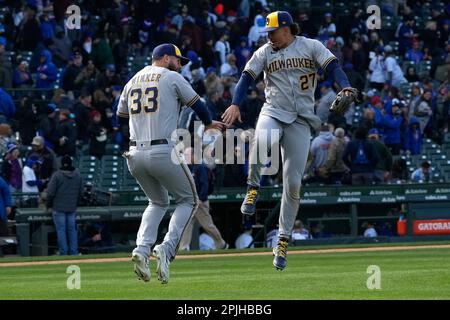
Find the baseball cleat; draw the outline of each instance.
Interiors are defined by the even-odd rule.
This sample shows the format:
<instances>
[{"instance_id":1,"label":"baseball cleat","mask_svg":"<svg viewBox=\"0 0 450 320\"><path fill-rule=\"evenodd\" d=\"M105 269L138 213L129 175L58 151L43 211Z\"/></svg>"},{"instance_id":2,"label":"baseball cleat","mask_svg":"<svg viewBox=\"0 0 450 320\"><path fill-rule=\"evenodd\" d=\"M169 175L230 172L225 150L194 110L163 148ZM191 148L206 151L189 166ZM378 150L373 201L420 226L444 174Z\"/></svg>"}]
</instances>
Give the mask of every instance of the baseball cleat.
<instances>
[{"instance_id":1,"label":"baseball cleat","mask_svg":"<svg viewBox=\"0 0 450 320\"><path fill-rule=\"evenodd\" d=\"M149 259L143 256L142 254L138 253L133 253L132 255L132 259L131 259L134 264L134 271L136 274L139 280L144 280L142 281L146 282L150 281L151 275L148 265L149 263Z\"/></svg>"},{"instance_id":2,"label":"baseball cleat","mask_svg":"<svg viewBox=\"0 0 450 320\"><path fill-rule=\"evenodd\" d=\"M256 208L256 203L258 200L259 196L259 192L258 187L250 186L248 186L246 195L244 200L241 206L241 210L242 214L251 215L255 214Z\"/></svg>"},{"instance_id":3,"label":"baseball cleat","mask_svg":"<svg viewBox=\"0 0 450 320\"><path fill-rule=\"evenodd\" d=\"M287 254L288 240L286 239L279 239L277 245L273 250L274 260L273 258L273 263L274 267L278 270L282 270L286 267L287 263Z\"/></svg>"},{"instance_id":4,"label":"baseball cleat","mask_svg":"<svg viewBox=\"0 0 450 320\"><path fill-rule=\"evenodd\" d=\"M169 262L165 252L163 248L159 245L158 245L154 247L153 252L153 256L157 259L157 263L156 272L158 276L158 280L163 284L167 284L169 280Z\"/></svg>"}]
</instances>

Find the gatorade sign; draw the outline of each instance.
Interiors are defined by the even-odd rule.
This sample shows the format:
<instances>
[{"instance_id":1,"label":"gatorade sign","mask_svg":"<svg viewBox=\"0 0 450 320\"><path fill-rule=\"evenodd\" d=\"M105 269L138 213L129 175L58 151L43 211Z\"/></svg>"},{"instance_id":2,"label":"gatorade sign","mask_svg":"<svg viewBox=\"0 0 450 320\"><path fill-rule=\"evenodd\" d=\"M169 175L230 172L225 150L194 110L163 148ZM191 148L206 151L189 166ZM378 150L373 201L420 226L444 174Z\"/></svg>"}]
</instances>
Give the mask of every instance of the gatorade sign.
<instances>
[{"instance_id":1,"label":"gatorade sign","mask_svg":"<svg viewBox=\"0 0 450 320\"><path fill-rule=\"evenodd\" d=\"M450 219L437 219L435 220L415 220L413 223L413 231L415 235L425 235L446 234L450 234Z\"/></svg>"}]
</instances>

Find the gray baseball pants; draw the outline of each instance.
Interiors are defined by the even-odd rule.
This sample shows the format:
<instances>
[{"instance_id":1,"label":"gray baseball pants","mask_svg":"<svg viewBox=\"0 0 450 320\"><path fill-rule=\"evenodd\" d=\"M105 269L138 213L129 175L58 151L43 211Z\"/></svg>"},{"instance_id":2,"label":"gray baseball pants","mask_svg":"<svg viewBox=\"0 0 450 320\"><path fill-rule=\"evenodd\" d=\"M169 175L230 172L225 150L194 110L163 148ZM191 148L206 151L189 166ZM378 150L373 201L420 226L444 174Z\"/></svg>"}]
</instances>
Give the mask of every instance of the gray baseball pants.
<instances>
[{"instance_id":1,"label":"gray baseball pants","mask_svg":"<svg viewBox=\"0 0 450 320\"><path fill-rule=\"evenodd\" d=\"M310 146L311 131L309 125L298 122L294 122L290 124L284 123L272 117L260 114L257 124L254 138L252 142L250 153L250 167L247 181L249 185L260 186L260 180L267 164L267 157L261 156L257 149L263 146L269 146L271 150L271 166L281 167L279 161L273 161L277 159L274 154L279 152L279 145L281 148L283 187L279 223L279 236L289 238L292 232L293 225L298 212L300 201L300 191L301 183L306 164Z\"/></svg>"},{"instance_id":2,"label":"gray baseball pants","mask_svg":"<svg viewBox=\"0 0 450 320\"><path fill-rule=\"evenodd\" d=\"M160 145L151 146L147 142L147 146L131 147L127 159L128 168L139 184L149 200L149 204L143 214L136 242L137 246L133 252L138 252L149 258L151 249L157 238L158 228L164 216L169 205L168 191L175 197L176 208L170 219L168 230L161 245L171 261L175 258L183 232L198 206L199 201L196 191L195 184L189 169L172 146Z\"/></svg>"}]
</instances>

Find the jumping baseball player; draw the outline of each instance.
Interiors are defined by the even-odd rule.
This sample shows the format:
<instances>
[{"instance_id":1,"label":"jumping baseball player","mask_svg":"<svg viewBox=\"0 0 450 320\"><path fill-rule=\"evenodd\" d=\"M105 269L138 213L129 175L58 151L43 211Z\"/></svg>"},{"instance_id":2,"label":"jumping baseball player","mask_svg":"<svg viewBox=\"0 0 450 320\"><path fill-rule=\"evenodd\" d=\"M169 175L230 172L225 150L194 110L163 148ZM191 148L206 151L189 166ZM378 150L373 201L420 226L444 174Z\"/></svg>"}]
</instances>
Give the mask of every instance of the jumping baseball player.
<instances>
[{"instance_id":1,"label":"jumping baseball player","mask_svg":"<svg viewBox=\"0 0 450 320\"><path fill-rule=\"evenodd\" d=\"M299 207L301 181L305 167L310 146L310 126L316 129L320 127L320 119L314 114L314 93L317 83L317 72L320 67L336 81L343 90L339 93L340 100L334 102L330 111L344 113L356 98L356 89L351 88L347 78L337 61L336 57L319 41L301 36L297 36L299 28L287 11L275 11L266 16L266 26L263 32L268 32L269 42L258 49L246 65L236 88L232 103L221 117L228 127L237 119L241 122L239 107L249 86L263 70L265 85L265 102L259 116L250 154L250 164L247 193L241 208L242 214L254 215L260 184L261 168L266 162L258 157L257 146L260 146L262 141L268 141L267 145L272 146L279 141L281 147L283 174L283 189L279 222L279 240L273 251L274 257L273 264L277 270L283 270L287 263L287 246ZM280 137L278 141L271 141L271 130L278 130Z\"/></svg>"},{"instance_id":2,"label":"jumping baseball player","mask_svg":"<svg viewBox=\"0 0 450 320\"><path fill-rule=\"evenodd\" d=\"M174 44L161 44L154 49L152 55L152 65L144 67L126 84L120 98L117 116L129 118L130 136L130 150L124 153L129 170L149 199L149 204L143 214L136 242L137 246L132 253L132 260L134 264L134 270L138 277L146 282L150 280L149 262L150 251L156 240L159 225L166 212L169 202L168 191L175 197L176 208L171 217L168 231L162 243L153 248L153 255L157 260L156 271L159 279L164 285L169 279L169 265L176 255L181 237L187 224L198 205L198 198L192 176L187 166L175 150L171 135L177 128L178 117L182 104L192 108L205 125L205 129L223 129L223 123L212 121L208 111L188 82L177 72L190 60L182 56L180 51Z\"/></svg>"}]
</instances>

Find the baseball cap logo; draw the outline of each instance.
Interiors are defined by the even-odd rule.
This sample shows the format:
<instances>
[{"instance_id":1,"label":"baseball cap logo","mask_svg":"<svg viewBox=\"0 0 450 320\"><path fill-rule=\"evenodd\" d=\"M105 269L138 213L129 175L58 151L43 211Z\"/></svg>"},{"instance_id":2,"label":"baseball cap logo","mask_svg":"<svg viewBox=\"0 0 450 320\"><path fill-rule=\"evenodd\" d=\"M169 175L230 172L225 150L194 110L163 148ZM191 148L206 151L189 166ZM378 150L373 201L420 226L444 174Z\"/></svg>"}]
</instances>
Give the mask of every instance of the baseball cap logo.
<instances>
[{"instance_id":1,"label":"baseball cap logo","mask_svg":"<svg viewBox=\"0 0 450 320\"><path fill-rule=\"evenodd\" d=\"M179 48L175 45L174 44L175 52L176 57L177 56L181 56L181 52Z\"/></svg>"}]
</instances>

